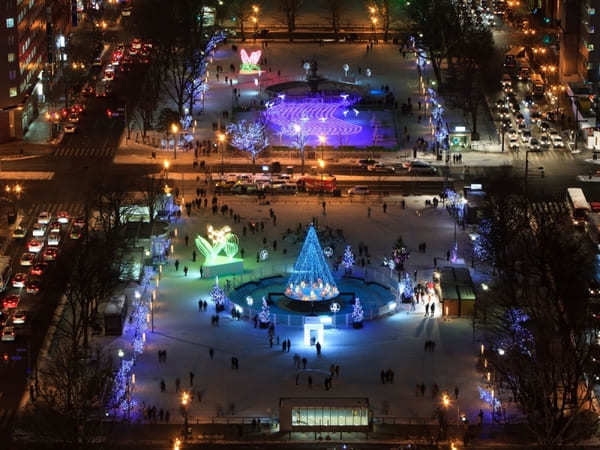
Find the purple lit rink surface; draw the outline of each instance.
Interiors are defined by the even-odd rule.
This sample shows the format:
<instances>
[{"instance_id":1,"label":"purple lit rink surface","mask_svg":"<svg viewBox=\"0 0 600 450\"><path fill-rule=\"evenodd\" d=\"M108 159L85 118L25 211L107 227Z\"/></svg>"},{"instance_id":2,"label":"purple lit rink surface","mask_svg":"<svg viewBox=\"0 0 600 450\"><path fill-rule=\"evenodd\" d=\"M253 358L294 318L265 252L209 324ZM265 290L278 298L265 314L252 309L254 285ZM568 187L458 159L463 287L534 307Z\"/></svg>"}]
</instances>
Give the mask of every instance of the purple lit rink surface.
<instances>
[{"instance_id":1,"label":"purple lit rink surface","mask_svg":"<svg viewBox=\"0 0 600 450\"><path fill-rule=\"evenodd\" d=\"M308 99L306 101L292 102L287 101L281 104L276 104L267 110L266 115L268 122L269 141L271 145L291 147L295 147L298 139L293 127L294 123L302 127L306 146L318 147L320 145L318 136L322 135L326 137L326 146L353 146L358 147L379 146L391 148L397 145L395 135L393 118L390 112L386 111L358 110L358 116L353 106L345 106L341 102L335 103L313 102ZM253 120L257 117L256 113L245 112L236 114L236 120Z\"/></svg>"}]
</instances>

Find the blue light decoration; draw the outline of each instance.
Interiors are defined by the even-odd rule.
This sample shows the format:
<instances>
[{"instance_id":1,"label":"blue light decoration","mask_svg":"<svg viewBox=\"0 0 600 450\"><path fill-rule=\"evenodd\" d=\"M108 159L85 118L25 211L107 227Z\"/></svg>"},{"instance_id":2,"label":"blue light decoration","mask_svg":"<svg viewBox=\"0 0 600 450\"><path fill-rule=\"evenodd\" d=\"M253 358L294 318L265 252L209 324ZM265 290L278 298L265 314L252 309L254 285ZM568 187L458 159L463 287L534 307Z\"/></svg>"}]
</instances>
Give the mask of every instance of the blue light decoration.
<instances>
[{"instance_id":1,"label":"blue light decoration","mask_svg":"<svg viewBox=\"0 0 600 450\"><path fill-rule=\"evenodd\" d=\"M362 306L360 302L359 297L355 297L355 302L353 306L352 317L353 322L356 323L362 322L364 319L364 312Z\"/></svg>"},{"instance_id":2,"label":"blue light decoration","mask_svg":"<svg viewBox=\"0 0 600 450\"><path fill-rule=\"evenodd\" d=\"M292 274L288 280L285 295L290 298L305 301L314 301L327 300L338 296L339 292L330 269L326 261L314 227L310 225L302 248L293 268Z\"/></svg>"},{"instance_id":3,"label":"blue light decoration","mask_svg":"<svg viewBox=\"0 0 600 450\"><path fill-rule=\"evenodd\" d=\"M268 324L270 321L270 309L267 302L265 297L263 295L262 300L262 307L261 311L258 316L259 317L259 321L263 324Z\"/></svg>"},{"instance_id":4,"label":"blue light decoration","mask_svg":"<svg viewBox=\"0 0 600 450\"><path fill-rule=\"evenodd\" d=\"M494 411L501 407L501 403L496 396L492 396L492 392L480 386L478 386L479 393L480 397L480 399L489 404L492 406Z\"/></svg>"},{"instance_id":5,"label":"blue light decoration","mask_svg":"<svg viewBox=\"0 0 600 450\"><path fill-rule=\"evenodd\" d=\"M412 278L406 271L401 277L398 284L399 292L400 296L404 299L412 299L414 295L414 288Z\"/></svg>"},{"instance_id":6,"label":"blue light decoration","mask_svg":"<svg viewBox=\"0 0 600 450\"><path fill-rule=\"evenodd\" d=\"M293 125L300 125L304 136L346 136L359 134L362 130L362 126L346 120L343 113L360 100L359 96L346 94L338 95L327 95L320 94L313 96L306 95L294 97L289 95L284 98L279 97L267 103L266 116L278 133L287 136L292 136L298 133Z\"/></svg>"},{"instance_id":7,"label":"blue light decoration","mask_svg":"<svg viewBox=\"0 0 600 450\"><path fill-rule=\"evenodd\" d=\"M346 270L347 271L351 271L352 268L355 263L355 258L350 245L345 246L344 256L343 254L342 264Z\"/></svg>"},{"instance_id":8,"label":"blue light decoration","mask_svg":"<svg viewBox=\"0 0 600 450\"><path fill-rule=\"evenodd\" d=\"M217 307L224 307L225 305L226 296L224 290L218 286L218 277L217 275L215 282L215 286L211 289L210 294L211 298Z\"/></svg>"}]
</instances>

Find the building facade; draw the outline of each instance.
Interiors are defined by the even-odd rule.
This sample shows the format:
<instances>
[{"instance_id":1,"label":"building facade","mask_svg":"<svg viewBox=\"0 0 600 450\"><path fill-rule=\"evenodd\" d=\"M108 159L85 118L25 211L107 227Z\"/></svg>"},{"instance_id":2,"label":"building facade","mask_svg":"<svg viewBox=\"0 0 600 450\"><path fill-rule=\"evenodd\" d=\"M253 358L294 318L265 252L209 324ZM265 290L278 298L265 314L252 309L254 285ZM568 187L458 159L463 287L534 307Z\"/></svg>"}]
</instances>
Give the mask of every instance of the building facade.
<instances>
[{"instance_id":1,"label":"building facade","mask_svg":"<svg viewBox=\"0 0 600 450\"><path fill-rule=\"evenodd\" d=\"M0 142L22 138L30 123L38 115L38 105L43 96L42 72L47 61L46 16L45 4L46 0L1 0L0 5Z\"/></svg>"},{"instance_id":2,"label":"building facade","mask_svg":"<svg viewBox=\"0 0 600 450\"><path fill-rule=\"evenodd\" d=\"M560 34L560 73L562 78L574 80L576 78L584 82L596 83L600 81L600 0L561 0L558 6L558 11Z\"/></svg>"}]
</instances>

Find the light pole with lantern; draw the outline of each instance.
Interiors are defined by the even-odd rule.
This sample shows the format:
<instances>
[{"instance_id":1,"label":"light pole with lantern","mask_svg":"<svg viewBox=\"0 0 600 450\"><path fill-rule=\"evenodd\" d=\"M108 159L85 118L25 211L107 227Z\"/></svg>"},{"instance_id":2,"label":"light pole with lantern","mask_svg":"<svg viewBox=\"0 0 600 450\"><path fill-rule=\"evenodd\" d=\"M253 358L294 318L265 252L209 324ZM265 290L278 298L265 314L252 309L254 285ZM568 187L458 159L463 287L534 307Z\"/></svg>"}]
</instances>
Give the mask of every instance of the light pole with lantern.
<instances>
[{"instance_id":1,"label":"light pole with lantern","mask_svg":"<svg viewBox=\"0 0 600 450\"><path fill-rule=\"evenodd\" d=\"M224 174L224 153L226 136L223 132L219 132L217 136L218 141L220 146L221 146L221 175L223 178Z\"/></svg>"},{"instance_id":2,"label":"light pole with lantern","mask_svg":"<svg viewBox=\"0 0 600 450\"><path fill-rule=\"evenodd\" d=\"M179 131L179 127L177 124L173 123L171 126L171 131L174 137L174 159L176 159L177 155L177 142L178 138L177 134Z\"/></svg>"},{"instance_id":3,"label":"light pole with lantern","mask_svg":"<svg viewBox=\"0 0 600 450\"><path fill-rule=\"evenodd\" d=\"M187 438L188 432L188 407L190 399L190 397L189 393L185 392L182 395L181 402L182 412L184 416L184 438Z\"/></svg>"},{"instance_id":4,"label":"light pole with lantern","mask_svg":"<svg viewBox=\"0 0 600 450\"><path fill-rule=\"evenodd\" d=\"M324 191L324 174L325 162L323 159L319 159L318 163L320 168L321 174L321 184L320 189L322 195Z\"/></svg>"}]
</instances>

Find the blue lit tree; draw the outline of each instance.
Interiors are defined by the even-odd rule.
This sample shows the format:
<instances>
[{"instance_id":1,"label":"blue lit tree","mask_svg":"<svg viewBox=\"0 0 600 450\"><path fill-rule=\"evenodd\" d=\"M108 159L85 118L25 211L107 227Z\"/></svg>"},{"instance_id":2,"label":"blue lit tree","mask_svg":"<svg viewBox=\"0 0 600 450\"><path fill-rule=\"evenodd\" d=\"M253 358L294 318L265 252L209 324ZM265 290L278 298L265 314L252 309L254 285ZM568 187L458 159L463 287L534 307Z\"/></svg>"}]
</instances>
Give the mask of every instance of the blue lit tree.
<instances>
[{"instance_id":1,"label":"blue lit tree","mask_svg":"<svg viewBox=\"0 0 600 450\"><path fill-rule=\"evenodd\" d=\"M355 264L355 258L350 245L347 245L345 249L342 261L342 265L343 265L347 273L351 273L353 265Z\"/></svg>"},{"instance_id":2,"label":"blue lit tree","mask_svg":"<svg viewBox=\"0 0 600 450\"><path fill-rule=\"evenodd\" d=\"M412 279L410 275L406 271L401 277L399 282L399 286L400 294L403 299L411 299L414 295L414 288Z\"/></svg>"},{"instance_id":3,"label":"blue lit tree","mask_svg":"<svg viewBox=\"0 0 600 450\"><path fill-rule=\"evenodd\" d=\"M362 306L360 302L359 297L356 297L355 300L353 307L352 315L353 325L356 329L362 327L362 323L364 319L364 312Z\"/></svg>"},{"instance_id":4,"label":"blue lit tree","mask_svg":"<svg viewBox=\"0 0 600 450\"><path fill-rule=\"evenodd\" d=\"M252 159L253 167L255 164L256 156L268 146L268 139L265 122L261 120L255 121L250 121L242 120L236 123L228 124L227 131L230 137L230 141L231 145L245 152L250 153Z\"/></svg>"},{"instance_id":5,"label":"blue lit tree","mask_svg":"<svg viewBox=\"0 0 600 450\"><path fill-rule=\"evenodd\" d=\"M218 282L218 276L216 279L215 286L211 289L210 294L211 298L215 303L215 305L217 312L223 311L225 307L226 294L223 289L219 287Z\"/></svg>"},{"instance_id":6,"label":"blue lit tree","mask_svg":"<svg viewBox=\"0 0 600 450\"><path fill-rule=\"evenodd\" d=\"M330 269L326 261L315 230L312 224L308 229L305 240L290 277L285 292L286 296L294 299L308 301L316 301L329 299L337 296L339 292Z\"/></svg>"},{"instance_id":7,"label":"blue lit tree","mask_svg":"<svg viewBox=\"0 0 600 450\"><path fill-rule=\"evenodd\" d=\"M404 271L404 265L408 259L410 254L409 250L405 246L402 237L399 237L394 245L392 253L393 259L396 267L398 271Z\"/></svg>"},{"instance_id":8,"label":"blue lit tree","mask_svg":"<svg viewBox=\"0 0 600 450\"><path fill-rule=\"evenodd\" d=\"M262 302L262 307L261 311L258 316L259 316L259 320L263 326L269 323L270 323L270 309L267 302L265 297L263 295Z\"/></svg>"}]
</instances>

